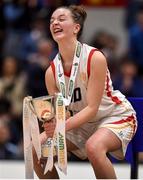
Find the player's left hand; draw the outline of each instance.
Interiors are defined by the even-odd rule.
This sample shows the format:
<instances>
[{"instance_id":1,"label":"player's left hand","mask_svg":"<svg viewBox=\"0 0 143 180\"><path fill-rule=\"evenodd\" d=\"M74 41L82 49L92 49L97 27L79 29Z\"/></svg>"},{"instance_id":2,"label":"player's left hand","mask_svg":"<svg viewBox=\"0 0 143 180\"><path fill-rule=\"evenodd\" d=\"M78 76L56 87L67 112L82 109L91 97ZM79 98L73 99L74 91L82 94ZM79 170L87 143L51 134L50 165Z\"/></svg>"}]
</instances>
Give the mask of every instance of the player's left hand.
<instances>
[{"instance_id":1,"label":"player's left hand","mask_svg":"<svg viewBox=\"0 0 143 180\"><path fill-rule=\"evenodd\" d=\"M46 134L48 138L51 137L53 137L56 126L56 122L51 121L49 122L45 122L43 126Z\"/></svg>"}]
</instances>

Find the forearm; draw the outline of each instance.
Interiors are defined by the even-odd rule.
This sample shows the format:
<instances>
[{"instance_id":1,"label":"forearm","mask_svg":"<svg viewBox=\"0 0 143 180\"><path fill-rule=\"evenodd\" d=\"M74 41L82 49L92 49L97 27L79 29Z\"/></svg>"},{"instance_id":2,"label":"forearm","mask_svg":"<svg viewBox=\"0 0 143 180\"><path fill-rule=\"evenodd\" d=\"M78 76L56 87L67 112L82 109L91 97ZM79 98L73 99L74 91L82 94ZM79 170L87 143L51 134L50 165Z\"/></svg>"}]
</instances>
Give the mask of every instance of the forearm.
<instances>
[{"instance_id":1,"label":"forearm","mask_svg":"<svg viewBox=\"0 0 143 180\"><path fill-rule=\"evenodd\" d=\"M77 128L83 124L89 121L94 118L97 112L97 108L94 108L87 106L85 108L73 116L66 120L66 131L68 131L72 129Z\"/></svg>"}]
</instances>

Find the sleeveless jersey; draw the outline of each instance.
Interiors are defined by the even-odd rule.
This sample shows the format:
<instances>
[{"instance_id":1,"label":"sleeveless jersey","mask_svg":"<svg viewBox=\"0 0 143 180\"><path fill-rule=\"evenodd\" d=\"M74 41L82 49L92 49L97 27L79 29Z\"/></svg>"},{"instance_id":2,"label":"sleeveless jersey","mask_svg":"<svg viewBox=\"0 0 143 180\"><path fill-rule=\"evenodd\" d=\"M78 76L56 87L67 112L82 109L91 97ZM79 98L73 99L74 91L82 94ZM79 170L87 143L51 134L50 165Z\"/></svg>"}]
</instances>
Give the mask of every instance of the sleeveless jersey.
<instances>
[{"instance_id":1,"label":"sleeveless jersey","mask_svg":"<svg viewBox=\"0 0 143 180\"><path fill-rule=\"evenodd\" d=\"M75 82L74 90L71 102L69 106L68 105L68 110L72 111L73 115L78 112L80 111L87 106L86 94L89 76L90 76L90 65L92 56L95 51L99 51L99 50L86 44L82 44L82 57L80 60L79 68L78 69L77 76ZM120 91L116 90L113 89L109 71L107 67L106 79L105 82L105 86L103 95L101 101L98 111L95 117L91 120L88 122L92 121L96 121L108 116L110 116L113 111L114 111L114 116L116 113L114 110L117 105L121 104L125 97ZM57 74L58 74L56 69L57 65L57 62L58 54L52 62L51 65L54 75L57 87L59 87L58 88L60 92L60 89ZM69 79L70 78L70 74L64 73L65 77L66 88L67 88Z\"/></svg>"}]
</instances>

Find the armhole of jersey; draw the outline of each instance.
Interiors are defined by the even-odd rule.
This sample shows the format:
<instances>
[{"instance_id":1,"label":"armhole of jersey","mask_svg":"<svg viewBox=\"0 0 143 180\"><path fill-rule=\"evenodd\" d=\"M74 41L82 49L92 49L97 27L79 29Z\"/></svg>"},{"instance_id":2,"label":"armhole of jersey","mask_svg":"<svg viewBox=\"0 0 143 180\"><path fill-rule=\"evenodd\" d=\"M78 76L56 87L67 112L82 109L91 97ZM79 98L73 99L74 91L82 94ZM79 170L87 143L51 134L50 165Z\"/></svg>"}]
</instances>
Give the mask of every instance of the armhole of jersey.
<instances>
[{"instance_id":1,"label":"armhole of jersey","mask_svg":"<svg viewBox=\"0 0 143 180\"><path fill-rule=\"evenodd\" d=\"M89 54L88 59L87 65L87 69L88 79L90 75L90 68L91 60L92 56L95 51L101 51L97 49L92 49Z\"/></svg>"},{"instance_id":2,"label":"armhole of jersey","mask_svg":"<svg viewBox=\"0 0 143 180\"><path fill-rule=\"evenodd\" d=\"M55 79L55 66L53 62L50 62L50 63L53 73Z\"/></svg>"}]
</instances>

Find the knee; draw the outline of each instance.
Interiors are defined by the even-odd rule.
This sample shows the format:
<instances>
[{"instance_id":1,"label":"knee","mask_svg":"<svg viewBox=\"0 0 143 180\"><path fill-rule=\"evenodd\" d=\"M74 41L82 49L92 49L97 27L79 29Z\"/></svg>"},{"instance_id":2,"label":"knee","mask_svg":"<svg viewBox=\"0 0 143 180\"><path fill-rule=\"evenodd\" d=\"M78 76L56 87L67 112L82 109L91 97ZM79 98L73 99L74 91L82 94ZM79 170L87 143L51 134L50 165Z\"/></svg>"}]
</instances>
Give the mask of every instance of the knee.
<instances>
[{"instance_id":1,"label":"knee","mask_svg":"<svg viewBox=\"0 0 143 180\"><path fill-rule=\"evenodd\" d=\"M103 144L98 141L94 142L96 141L93 141L93 139L88 139L90 140L87 140L85 147L88 159L92 162L94 160L96 160L96 162L101 160L102 162L103 156L104 158L106 154L106 150Z\"/></svg>"}]
</instances>

